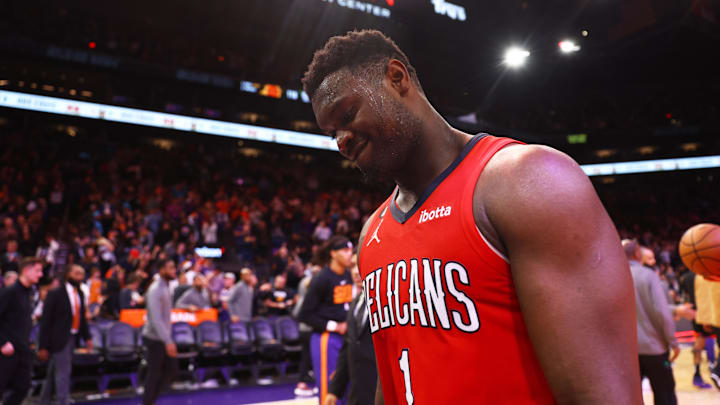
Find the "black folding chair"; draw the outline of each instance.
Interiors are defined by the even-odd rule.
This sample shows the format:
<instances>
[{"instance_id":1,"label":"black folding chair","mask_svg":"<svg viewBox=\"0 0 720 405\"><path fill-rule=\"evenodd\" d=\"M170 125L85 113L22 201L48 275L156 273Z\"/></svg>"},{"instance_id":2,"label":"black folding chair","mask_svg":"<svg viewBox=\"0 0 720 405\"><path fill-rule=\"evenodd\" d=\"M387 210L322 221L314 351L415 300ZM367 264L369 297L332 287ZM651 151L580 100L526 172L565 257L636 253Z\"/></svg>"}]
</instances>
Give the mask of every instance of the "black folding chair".
<instances>
[{"instance_id":1,"label":"black folding chair","mask_svg":"<svg viewBox=\"0 0 720 405\"><path fill-rule=\"evenodd\" d=\"M106 366L102 381L104 388L107 388L110 381L118 379L129 379L134 389L138 388L137 378L140 359L137 346L136 333L132 326L122 322L115 322L107 329L105 341L105 358Z\"/></svg>"},{"instance_id":2,"label":"black folding chair","mask_svg":"<svg viewBox=\"0 0 720 405\"><path fill-rule=\"evenodd\" d=\"M261 369L271 367L275 368L279 374L283 375L283 359L284 355L282 343L277 338L275 334L275 329L272 323L266 318L260 317L255 319L250 323L255 337L254 341L258 356L258 365Z\"/></svg>"},{"instance_id":3,"label":"black folding chair","mask_svg":"<svg viewBox=\"0 0 720 405\"><path fill-rule=\"evenodd\" d=\"M191 379L195 380L195 373L194 373L196 361L199 353L194 330L190 324L183 322L179 322L172 324L172 338L177 347L177 356L179 364L179 369L181 374L190 375Z\"/></svg>"},{"instance_id":4,"label":"black folding chair","mask_svg":"<svg viewBox=\"0 0 720 405\"><path fill-rule=\"evenodd\" d=\"M197 382L203 382L205 376L208 371L220 371L226 382L230 383L230 376L229 365L227 356L228 350L224 344L223 331L220 324L214 321L205 321L196 326L197 338L197 343L199 354L196 364L195 374Z\"/></svg>"},{"instance_id":5,"label":"black folding chair","mask_svg":"<svg viewBox=\"0 0 720 405\"><path fill-rule=\"evenodd\" d=\"M93 344L93 349L89 352L84 341L81 338L73 354L72 362L73 364L72 371L71 386L77 382L86 381L91 381L95 382L100 393L104 392L104 388L102 384L103 365L105 350L105 338L102 331L98 325L91 322L88 326L91 336Z\"/></svg>"},{"instance_id":6,"label":"black folding chair","mask_svg":"<svg viewBox=\"0 0 720 405\"><path fill-rule=\"evenodd\" d=\"M224 329L226 334L225 339L229 356L231 360L231 371L242 370L249 370L252 374L254 379L257 380L259 376L259 371L255 361L255 357L254 334L252 329L248 323L242 322L227 323Z\"/></svg>"}]
</instances>

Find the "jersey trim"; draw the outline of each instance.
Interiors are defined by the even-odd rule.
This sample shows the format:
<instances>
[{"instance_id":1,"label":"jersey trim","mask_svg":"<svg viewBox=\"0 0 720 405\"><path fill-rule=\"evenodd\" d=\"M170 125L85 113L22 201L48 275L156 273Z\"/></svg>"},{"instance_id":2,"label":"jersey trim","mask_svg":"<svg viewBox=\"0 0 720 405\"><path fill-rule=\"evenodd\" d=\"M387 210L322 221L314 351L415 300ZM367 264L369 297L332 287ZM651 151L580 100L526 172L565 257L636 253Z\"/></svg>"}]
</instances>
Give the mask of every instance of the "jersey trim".
<instances>
[{"instance_id":1,"label":"jersey trim","mask_svg":"<svg viewBox=\"0 0 720 405\"><path fill-rule=\"evenodd\" d=\"M483 241L496 255L503 259L506 263L510 263L509 259L492 244L491 244L476 225L476 229Z\"/></svg>"},{"instance_id":2,"label":"jersey trim","mask_svg":"<svg viewBox=\"0 0 720 405\"><path fill-rule=\"evenodd\" d=\"M481 133L474 136L463 148L460 154L441 174L437 176L429 186L423 193L420 198L407 213L402 211L397 205L396 200L399 189L397 186L395 189L391 197L390 209L393 219L403 225L424 203L431 195L434 191L454 170L470 152L479 141L489 135L485 133Z\"/></svg>"}]
</instances>

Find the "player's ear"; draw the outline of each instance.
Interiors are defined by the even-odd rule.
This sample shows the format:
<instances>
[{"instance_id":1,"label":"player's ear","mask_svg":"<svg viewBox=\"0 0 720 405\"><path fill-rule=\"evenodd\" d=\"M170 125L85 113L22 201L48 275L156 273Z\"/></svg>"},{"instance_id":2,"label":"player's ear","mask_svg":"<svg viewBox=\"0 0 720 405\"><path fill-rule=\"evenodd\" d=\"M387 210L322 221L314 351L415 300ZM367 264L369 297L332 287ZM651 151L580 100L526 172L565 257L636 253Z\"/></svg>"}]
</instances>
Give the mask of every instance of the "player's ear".
<instances>
[{"instance_id":1,"label":"player's ear","mask_svg":"<svg viewBox=\"0 0 720 405\"><path fill-rule=\"evenodd\" d=\"M385 80L386 80L388 84L402 96L406 94L412 84L410 83L410 76L406 67L402 62L396 59L391 59L388 63L386 70Z\"/></svg>"}]
</instances>

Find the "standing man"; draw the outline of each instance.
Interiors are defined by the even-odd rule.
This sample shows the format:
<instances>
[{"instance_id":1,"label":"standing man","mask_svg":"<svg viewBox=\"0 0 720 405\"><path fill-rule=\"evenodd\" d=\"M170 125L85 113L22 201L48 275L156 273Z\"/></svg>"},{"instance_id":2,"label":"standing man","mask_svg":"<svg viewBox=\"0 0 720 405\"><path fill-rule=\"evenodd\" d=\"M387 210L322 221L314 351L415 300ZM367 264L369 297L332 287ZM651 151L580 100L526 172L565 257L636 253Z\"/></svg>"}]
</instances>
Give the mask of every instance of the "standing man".
<instances>
[{"instance_id":1,"label":"standing man","mask_svg":"<svg viewBox=\"0 0 720 405\"><path fill-rule=\"evenodd\" d=\"M637 355L635 320L632 282L617 232L586 174L570 157L550 148L482 134L474 136L452 128L430 103L408 58L391 39L373 29L331 38L315 55L303 79L320 129L336 139L340 154L355 163L369 181L394 181L398 187L367 221L359 238L359 260L380 378L377 403L399 404L416 403L482 403L505 404L531 403L636 404L642 402Z\"/></svg>"},{"instance_id":2,"label":"standing man","mask_svg":"<svg viewBox=\"0 0 720 405\"><path fill-rule=\"evenodd\" d=\"M678 357L680 350L675 335L675 324L671 310L667 303L665 290L658 275L651 269L642 265L642 247L634 240L623 240L622 244L628 258L635 288L639 361L641 377L648 377L653 391L655 405L676 405L675 384L671 363ZM672 349L672 356L668 353Z\"/></svg>"},{"instance_id":3,"label":"standing man","mask_svg":"<svg viewBox=\"0 0 720 405\"><path fill-rule=\"evenodd\" d=\"M342 345L342 335L346 333L347 327L346 319L352 297L352 282L350 274L347 270L352 264L353 245L345 236L333 236L320 248L318 262L326 264L324 268L312 279L299 314L299 320L311 326L313 330L310 340L311 355L316 381L320 386L320 404L324 405L328 391L329 378L335 369L340 349Z\"/></svg>"},{"instance_id":4,"label":"standing man","mask_svg":"<svg viewBox=\"0 0 720 405\"><path fill-rule=\"evenodd\" d=\"M21 261L19 267L20 274L18 279L14 284L0 290L0 402L7 405L17 405L21 404L31 386L32 366L32 353L30 349L30 333L32 326L32 286L38 283L43 274L41 259L27 258Z\"/></svg>"},{"instance_id":5,"label":"standing man","mask_svg":"<svg viewBox=\"0 0 720 405\"><path fill-rule=\"evenodd\" d=\"M161 390L169 386L174 378L178 367L177 360L177 348L172 339L171 328L171 318L172 304L171 295L168 283L176 277L176 269L174 261L170 259L165 259L159 262L157 276L146 294L147 321L143 329L143 341L145 346L147 359L147 370L142 405L154 405Z\"/></svg>"},{"instance_id":6,"label":"standing man","mask_svg":"<svg viewBox=\"0 0 720 405\"><path fill-rule=\"evenodd\" d=\"M330 383L328 394L324 405L336 405L338 399L344 396L346 389L350 385L347 405L374 405L375 387L377 380L377 368L370 330L368 323L367 309L364 302L364 294L360 293L352 302L347 317L347 331L344 336L335 371ZM362 282L356 262L356 255L354 255L352 273L354 285L362 292Z\"/></svg>"},{"instance_id":7,"label":"standing man","mask_svg":"<svg viewBox=\"0 0 720 405\"><path fill-rule=\"evenodd\" d=\"M243 268L241 271L241 281L234 286L231 291L228 303L228 310L232 322L249 322L252 318L254 295L254 288L257 283L257 278L249 268Z\"/></svg>"},{"instance_id":8,"label":"standing man","mask_svg":"<svg viewBox=\"0 0 720 405\"><path fill-rule=\"evenodd\" d=\"M75 264L69 266L64 278L64 282L56 288L48 292L40 322L38 359L42 361L50 359L47 375L41 392L40 405L49 405L55 391L59 405L66 405L70 403L70 395L72 360L78 337L82 338L86 343L87 350L92 351L93 345L92 338L89 332L86 315L85 298L80 286L85 279L85 271L82 266Z\"/></svg>"}]
</instances>

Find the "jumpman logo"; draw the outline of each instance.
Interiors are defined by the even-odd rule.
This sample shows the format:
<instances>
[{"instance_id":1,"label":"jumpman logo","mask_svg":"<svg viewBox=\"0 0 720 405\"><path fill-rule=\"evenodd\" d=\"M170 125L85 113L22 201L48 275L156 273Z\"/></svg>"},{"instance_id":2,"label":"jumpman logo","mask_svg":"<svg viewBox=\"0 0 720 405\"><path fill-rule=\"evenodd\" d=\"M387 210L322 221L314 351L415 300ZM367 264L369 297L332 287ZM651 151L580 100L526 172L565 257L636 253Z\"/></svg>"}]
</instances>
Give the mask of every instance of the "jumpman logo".
<instances>
[{"instance_id":1,"label":"jumpman logo","mask_svg":"<svg viewBox=\"0 0 720 405\"><path fill-rule=\"evenodd\" d=\"M375 240L376 240L378 244L381 242L379 238L378 237L378 232L381 225L384 219L384 217L383 216L380 220L380 222L374 232L371 238L368 242L366 246L369 246L372 241Z\"/></svg>"}]
</instances>

